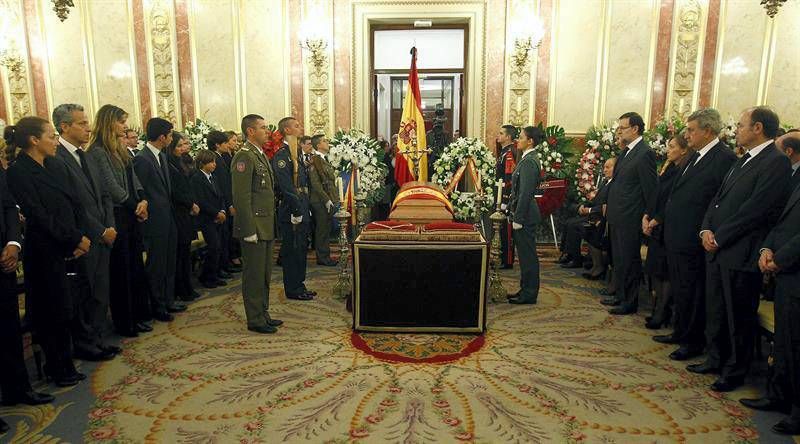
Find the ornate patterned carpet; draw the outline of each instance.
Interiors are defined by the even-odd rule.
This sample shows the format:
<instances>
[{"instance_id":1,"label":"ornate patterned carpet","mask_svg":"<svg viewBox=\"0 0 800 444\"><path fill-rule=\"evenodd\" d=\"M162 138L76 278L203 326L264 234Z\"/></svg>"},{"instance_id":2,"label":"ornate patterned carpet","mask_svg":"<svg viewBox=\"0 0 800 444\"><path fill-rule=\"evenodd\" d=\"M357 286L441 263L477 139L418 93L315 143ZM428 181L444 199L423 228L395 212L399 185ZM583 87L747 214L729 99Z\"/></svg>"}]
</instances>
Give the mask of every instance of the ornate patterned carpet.
<instances>
[{"instance_id":1,"label":"ornate patterned carpet","mask_svg":"<svg viewBox=\"0 0 800 444\"><path fill-rule=\"evenodd\" d=\"M335 270L312 268L308 285L321 293L315 302L286 301L276 275L272 289L272 315L286 322L276 335L251 335L245 328L238 286L202 299L169 325L159 323L152 334L124 342L124 356L98 366L91 374L92 402L82 408L86 415L68 425L86 442L266 443L285 442L501 442L520 443L577 442L626 443L677 442L757 442L759 437L749 412L727 397L707 390L712 378L690 374L665 357L670 349L651 341L640 317L609 317L598 303L592 285L546 262L542 269L543 285L538 306L489 305L488 333L484 336L351 334L351 320L342 303L329 298ZM0 415L25 414L6 438L24 442L58 440L59 434L49 425L75 407L69 402L52 406L0 411ZM517 270L504 275L507 289L515 291Z\"/></svg>"}]
</instances>

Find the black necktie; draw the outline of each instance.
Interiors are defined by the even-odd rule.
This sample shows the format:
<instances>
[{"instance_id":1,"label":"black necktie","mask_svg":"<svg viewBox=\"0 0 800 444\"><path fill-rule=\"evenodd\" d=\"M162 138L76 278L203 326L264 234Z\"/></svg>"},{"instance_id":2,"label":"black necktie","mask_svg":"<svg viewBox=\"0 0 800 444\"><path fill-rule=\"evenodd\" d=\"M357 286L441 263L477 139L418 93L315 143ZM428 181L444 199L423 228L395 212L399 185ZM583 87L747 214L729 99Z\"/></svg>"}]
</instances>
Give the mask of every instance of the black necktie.
<instances>
[{"instance_id":1,"label":"black necktie","mask_svg":"<svg viewBox=\"0 0 800 444\"><path fill-rule=\"evenodd\" d=\"M83 172L89 184L92 189L94 188L94 184L90 173L89 172L87 164L85 157L85 154L82 148L76 148L76 152L80 160L80 165Z\"/></svg>"},{"instance_id":2,"label":"black necktie","mask_svg":"<svg viewBox=\"0 0 800 444\"><path fill-rule=\"evenodd\" d=\"M167 159L163 152L160 152L158 156L161 169L161 173L166 185L168 190L170 190L169 181L169 172L167 163Z\"/></svg>"},{"instance_id":3,"label":"black necktie","mask_svg":"<svg viewBox=\"0 0 800 444\"><path fill-rule=\"evenodd\" d=\"M618 170L622 162L630 149L626 148L620 153L614 166L614 172L615 174Z\"/></svg>"},{"instance_id":4,"label":"black necktie","mask_svg":"<svg viewBox=\"0 0 800 444\"><path fill-rule=\"evenodd\" d=\"M219 193L218 192L213 176L214 175L209 175L208 178L212 188L215 193Z\"/></svg>"},{"instance_id":5,"label":"black necktie","mask_svg":"<svg viewBox=\"0 0 800 444\"><path fill-rule=\"evenodd\" d=\"M730 173L724 182L724 185L726 185L734 180L739 173L743 167L745 163L751 156L749 152L747 152L741 157L732 169Z\"/></svg>"}]
</instances>

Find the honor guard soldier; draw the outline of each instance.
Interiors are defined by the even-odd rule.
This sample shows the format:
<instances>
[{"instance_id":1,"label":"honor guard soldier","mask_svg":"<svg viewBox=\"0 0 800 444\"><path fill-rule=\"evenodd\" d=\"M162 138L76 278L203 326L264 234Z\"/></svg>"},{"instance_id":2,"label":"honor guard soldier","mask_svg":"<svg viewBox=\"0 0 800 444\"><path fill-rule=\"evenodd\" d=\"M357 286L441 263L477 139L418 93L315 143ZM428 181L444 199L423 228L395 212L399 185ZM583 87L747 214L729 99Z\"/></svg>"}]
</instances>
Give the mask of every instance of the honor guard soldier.
<instances>
[{"instance_id":1,"label":"honor guard soldier","mask_svg":"<svg viewBox=\"0 0 800 444\"><path fill-rule=\"evenodd\" d=\"M242 241L243 268L242 289L246 317L249 330L260 333L275 333L282 321L271 318L268 312L269 302L269 284L271 276L273 247L275 236L275 209L274 174L269 160L260 148L268 139L267 125L263 118L257 115L247 115L242 120L242 132L246 140L244 147L233 156L231 168L233 205L237 212L234 222L233 235Z\"/></svg>"},{"instance_id":2,"label":"honor guard soldier","mask_svg":"<svg viewBox=\"0 0 800 444\"><path fill-rule=\"evenodd\" d=\"M301 132L300 123L293 117L285 117L279 121L278 129L284 137L284 144L276 153L272 160L273 168L275 172L277 187L283 198L278 209L278 224L281 236L281 258L283 270L283 280L285 293L288 299L303 300L311 300L317 293L307 289L304 282L306 277L308 237L310 226L309 181L306 168L301 159L296 146L291 146L289 140L296 141Z\"/></svg>"},{"instance_id":3,"label":"honor guard soldier","mask_svg":"<svg viewBox=\"0 0 800 444\"><path fill-rule=\"evenodd\" d=\"M496 178L503 180L503 188L501 206L503 210L507 209L509 202L512 184L512 176L516 167L516 163L514 149L515 140L517 139L517 129L512 125L503 125L498 136L498 143L501 148L499 148L496 165ZM514 260L514 246L512 228L509 222L505 221L500 226L501 254L502 268L507 269L513 268Z\"/></svg>"}]
</instances>

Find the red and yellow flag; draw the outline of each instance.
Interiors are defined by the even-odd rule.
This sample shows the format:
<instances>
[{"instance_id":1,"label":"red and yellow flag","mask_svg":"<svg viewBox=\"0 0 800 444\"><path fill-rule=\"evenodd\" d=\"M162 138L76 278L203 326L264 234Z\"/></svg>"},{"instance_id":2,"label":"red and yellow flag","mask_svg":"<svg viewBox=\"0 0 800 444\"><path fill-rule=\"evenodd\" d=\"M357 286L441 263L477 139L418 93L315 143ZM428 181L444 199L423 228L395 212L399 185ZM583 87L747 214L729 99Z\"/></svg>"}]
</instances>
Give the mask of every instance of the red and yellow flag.
<instances>
[{"instance_id":1,"label":"red and yellow flag","mask_svg":"<svg viewBox=\"0 0 800 444\"><path fill-rule=\"evenodd\" d=\"M403 151L424 151L427 145L425 127L421 105L421 99L416 62L417 49L412 46L411 53L412 57L408 83L408 91L404 100L403 110L398 135L397 149L395 167L395 176L398 186L402 186L405 182L416 180L423 182L427 181L427 154L423 152L419 162L419 177L414 177L413 161L409 154L403 154Z\"/></svg>"}]
</instances>

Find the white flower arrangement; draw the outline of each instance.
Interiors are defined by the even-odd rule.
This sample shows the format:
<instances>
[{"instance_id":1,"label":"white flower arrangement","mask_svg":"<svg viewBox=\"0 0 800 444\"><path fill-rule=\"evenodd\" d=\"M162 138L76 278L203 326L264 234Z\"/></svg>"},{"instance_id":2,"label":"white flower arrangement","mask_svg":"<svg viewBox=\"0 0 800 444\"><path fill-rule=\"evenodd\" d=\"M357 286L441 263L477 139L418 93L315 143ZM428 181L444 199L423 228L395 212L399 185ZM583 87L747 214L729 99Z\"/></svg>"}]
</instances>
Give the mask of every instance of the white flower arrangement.
<instances>
[{"instance_id":1,"label":"white flower arrangement","mask_svg":"<svg viewBox=\"0 0 800 444\"><path fill-rule=\"evenodd\" d=\"M186 125L183 132L187 137L191 145L190 154L193 158L199 150L208 149L207 142L207 135L213 130L217 130L221 131L222 129L219 125L197 118L195 122L191 122Z\"/></svg>"},{"instance_id":2,"label":"white flower arrangement","mask_svg":"<svg viewBox=\"0 0 800 444\"><path fill-rule=\"evenodd\" d=\"M725 122L723 127L719 135L720 140L726 144L733 152L736 152L737 145L736 142L736 133L737 123L733 116L729 116Z\"/></svg>"},{"instance_id":3,"label":"white flower arrangement","mask_svg":"<svg viewBox=\"0 0 800 444\"><path fill-rule=\"evenodd\" d=\"M330 142L330 150L327 158L339 174L346 171L350 172L355 165L358 169L358 191L366 196L364 201L368 207L374 205L382 199L384 191L384 182L389 169L382 162L384 153L377 141L358 129L345 130L339 129Z\"/></svg>"},{"instance_id":4,"label":"white flower arrangement","mask_svg":"<svg viewBox=\"0 0 800 444\"><path fill-rule=\"evenodd\" d=\"M461 137L443 149L442 155L435 161L432 181L446 189L452 181L457 170L466 163L468 158L472 158L480 177L481 187L485 197L482 206L483 211L491 211L495 204L495 157L480 140L472 138ZM480 213L475 200L475 193L469 192L462 192L454 189L449 197L453 207L456 219L464 221L474 220L478 218Z\"/></svg>"}]
</instances>

